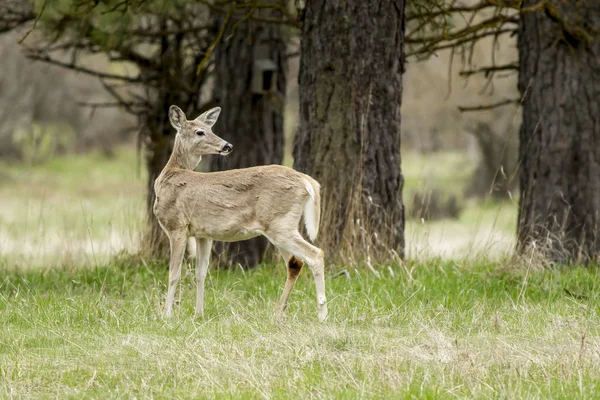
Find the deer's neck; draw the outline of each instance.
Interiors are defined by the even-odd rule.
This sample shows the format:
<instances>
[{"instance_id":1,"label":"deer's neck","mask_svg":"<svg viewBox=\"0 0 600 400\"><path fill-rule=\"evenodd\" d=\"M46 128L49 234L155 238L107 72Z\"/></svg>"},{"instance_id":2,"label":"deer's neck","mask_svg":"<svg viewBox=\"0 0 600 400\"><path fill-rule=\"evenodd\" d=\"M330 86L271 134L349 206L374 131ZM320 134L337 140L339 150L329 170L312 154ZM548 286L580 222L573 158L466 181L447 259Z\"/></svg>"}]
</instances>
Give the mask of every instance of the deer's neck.
<instances>
[{"instance_id":1,"label":"deer's neck","mask_svg":"<svg viewBox=\"0 0 600 400\"><path fill-rule=\"evenodd\" d=\"M170 157L167 163L166 167L170 168L181 169L194 170L200 161L201 157L196 157L191 155L185 148L177 136L174 143L174 147Z\"/></svg>"}]
</instances>

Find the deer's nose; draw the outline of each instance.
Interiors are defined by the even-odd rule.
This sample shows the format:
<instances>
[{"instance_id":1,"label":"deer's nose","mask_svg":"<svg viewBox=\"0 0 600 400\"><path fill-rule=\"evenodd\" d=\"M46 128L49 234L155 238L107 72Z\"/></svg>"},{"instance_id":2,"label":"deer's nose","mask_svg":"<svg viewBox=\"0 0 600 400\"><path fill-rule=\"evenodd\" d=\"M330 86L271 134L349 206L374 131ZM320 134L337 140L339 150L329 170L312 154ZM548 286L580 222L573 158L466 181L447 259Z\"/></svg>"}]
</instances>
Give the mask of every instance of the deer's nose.
<instances>
[{"instance_id":1,"label":"deer's nose","mask_svg":"<svg viewBox=\"0 0 600 400\"><path fill-rule=\"evenodd\" d=\"M228 143L226 143L223 147L221 151L224 153L228 153L232 152L233 148L232 144Z\"/></svg>"}]
</instances>

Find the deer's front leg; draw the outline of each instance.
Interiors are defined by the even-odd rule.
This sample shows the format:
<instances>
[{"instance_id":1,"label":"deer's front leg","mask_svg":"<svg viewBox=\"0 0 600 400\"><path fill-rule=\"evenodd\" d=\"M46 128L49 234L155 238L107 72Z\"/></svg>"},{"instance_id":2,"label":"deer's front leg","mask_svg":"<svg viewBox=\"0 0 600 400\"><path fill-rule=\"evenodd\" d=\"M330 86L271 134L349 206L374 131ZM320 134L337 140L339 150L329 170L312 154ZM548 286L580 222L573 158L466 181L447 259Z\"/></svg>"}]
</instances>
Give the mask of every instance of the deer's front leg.
<instances>
[{"instance_id":1,"label":"deer's front leg","mask_svg":"<svg viewBox=\"0 0 600 400\"><path fill-rule=\"evenodd\" d=\"M209 264L212 244L212 240L208 239L202 239L196 238L196 274L197 292L197 296L195 312L196 316L203 316L204 312L204 286Z\"/></svg>"},{"instance_id":2,"label":"deer's front leg","mask_svg":"<svg viewBox=\"0 0 600 400\"><path fill-rule=\"evenodd\" d=\"M185 232L172 232L169 234L170 242L170 247L171 251L169 267L169 283L166 301L166 309L165 316L168 318L172 316L172 312L175 296L175 295L181 274L181 266L186 247L186 241L187 237Z\"/></svg>"}]
</instances>

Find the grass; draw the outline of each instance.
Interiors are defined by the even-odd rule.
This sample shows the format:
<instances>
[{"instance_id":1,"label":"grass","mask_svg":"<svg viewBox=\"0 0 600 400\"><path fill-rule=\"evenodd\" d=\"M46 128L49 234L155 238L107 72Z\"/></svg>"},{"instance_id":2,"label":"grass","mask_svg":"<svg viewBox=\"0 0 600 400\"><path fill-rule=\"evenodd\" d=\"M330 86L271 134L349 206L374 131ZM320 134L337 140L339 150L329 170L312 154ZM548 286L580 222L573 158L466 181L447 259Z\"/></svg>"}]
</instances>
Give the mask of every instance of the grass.
<instances>
[{"instance_id":1,"label":"grass","mask_svg":"<svg viewBox=\"0 0 600 400\"><path fill-rule=\"evenodd\" d=\"M73 264L106 262L109 258L123 249L136 247L145 221L144 195L145 191L145 174L134 149L123 148L118 150L114 158L106 158L99 153L72 155L56 158L42 165L30 165L0 164L3 173L0 177L0 264L2 258L19 261L22 266L42 266L48 263Z\"/></svg>"},{"instance_id":2,"label":"grass","mask_svg":"<svg viewBox=\"0 0 600 400\"><path fill-rule=\"evenodd\" d=\"M504 256L512 247L517 208L510 202L470 202L458 219L430 222L406 221L407 264L378 266L384 278L377 279L360 267L328 265L327 282L330 316L324 324L317 322L313 280L307 270L301 274L284 322L276 323L271 316L286 277L283 265L265 265L251 271L211 269L207 280L206 317L193 318L194 292L192 267L186 266L175 318L164 320L162 314L168 267L122 254L135 249L144 225L144 174L136 172L138 159L133 149L123 148L110 160L98 154L66 156L38 166L0 165L0 398L424 398L595 398L600 388L600 274L596 268L561 268L539 271ZM470 177L469 165L459 153L441 153L424 156L410 153L403 157L407 193L436 185L449 193L460 194ZM349 279L334 276L340 269L348 269Z\"/></svg>"},{"instance_id":3,"label":"grass","mask_svg":"<svg viewBox=\"0 0 600 400\"><path fill-rule=\"evenodd\" d=\"M211 269L207 283L207 310L204 319L193 318L194 290L191 270L184 274L180 301L174 318L166 321L160 316L168 273L165 265L147 266L137 261L123 260L88 269L33 269L0 273L0 397L29 398L291 398L595 398L600 388L600 314L600 275L597 269L571 268L543 271L503 268L497 264L468 264L434 261L410 265L412 280L396 266L382 280L351 269L349 281L342 277L327 280L330 315L325 324L317 323L313 281L306 270L301 275L283 323L275 323L271 316L285 279L283 265L262 267L247 273ZM340 268L330 266L328 276Z\"/></svg>"}]
</instances>

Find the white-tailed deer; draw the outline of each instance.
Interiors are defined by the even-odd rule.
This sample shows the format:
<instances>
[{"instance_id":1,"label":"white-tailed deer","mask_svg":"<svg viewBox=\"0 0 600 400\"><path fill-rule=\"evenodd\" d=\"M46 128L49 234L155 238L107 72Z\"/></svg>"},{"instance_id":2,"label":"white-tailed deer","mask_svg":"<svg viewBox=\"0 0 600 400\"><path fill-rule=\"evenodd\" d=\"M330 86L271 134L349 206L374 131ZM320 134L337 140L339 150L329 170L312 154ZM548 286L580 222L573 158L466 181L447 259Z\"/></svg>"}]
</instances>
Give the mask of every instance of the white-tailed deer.
<instances>
[{"instance_id":1,"label":"white-tailed deer","mask_svg":"<svg viewBox=\"0 0 600 400\"><path fill-rule=\"evenodd\" d=\"M201 173L193 171L203 155L215 154L228 155L232 150L232 145L214 134L211 129L222 110L218 107L209 110L193 120L188 120L181 109L174 105L169 108L169 120L177 132L171 157L154 184L156 198L153 210L161 226L169 237L171 253L170 258L168 291L166 301L166 316L171 317L177 285L180 279L182 262L188 237L196 237L196 263L197 299L195 311L198 316L204 313L204 286L213 240L233 242L263 235L278 248L287 264L287 280L276 311L277 317L282 315L293 287L304 263L311 268L316 286L318 320L324 320L327 315L324 275L324 252L306 241L299 232L299 223L303 216L308 235L312 241L317 237L320 215L320 186L314 179L293 169L278 165L263 166L219 172Z\"/></svg>"}]
</instances>

